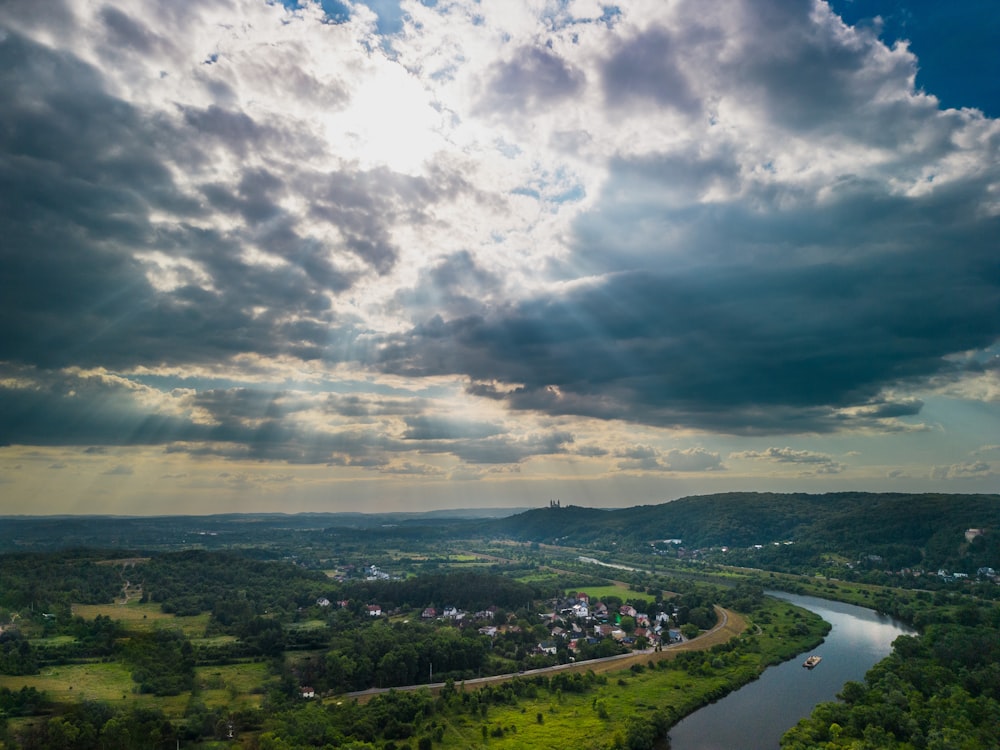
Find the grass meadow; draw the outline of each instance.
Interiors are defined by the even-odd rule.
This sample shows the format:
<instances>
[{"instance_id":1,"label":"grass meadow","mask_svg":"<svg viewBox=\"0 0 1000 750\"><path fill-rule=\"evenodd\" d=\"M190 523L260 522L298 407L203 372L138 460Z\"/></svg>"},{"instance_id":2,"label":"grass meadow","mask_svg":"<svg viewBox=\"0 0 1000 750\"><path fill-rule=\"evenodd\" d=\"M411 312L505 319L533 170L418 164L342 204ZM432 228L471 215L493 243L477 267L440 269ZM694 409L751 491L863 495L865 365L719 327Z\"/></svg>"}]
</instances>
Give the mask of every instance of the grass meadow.
<instances>
[{"instance_id":1,"label":"grass meadow","mask_svg":"<svg viewBox=\"0 0 1000 750\"><path fill-rule=\"evenodd\" d=\"M72 613L90 621L99 615L106 616L114 620L122 621L128 630L152 630L159 627L168 627L180 630L190 638L199 638L204 635L211 615L207 611L198 615L181 617L163 612L157 603L132 601L126 604L108 604L94 605L76 604L72 605Z\"/></svg>"},{"instance_id":2,"label":"grass meadow","mask_svg":"<svg viewBox=\"0 0 1000 750\"><path fill-rule=\"evenodd\" d=\"M583 593L587 594L591 602L601 601L609 597L617 597L624 601L628 599L644 599L649 600L652 598L645 591L631 588L624 585L603 585L605 586L581 587L573 589L566 589L564 593Z\"/></svg>"}]
</instances>

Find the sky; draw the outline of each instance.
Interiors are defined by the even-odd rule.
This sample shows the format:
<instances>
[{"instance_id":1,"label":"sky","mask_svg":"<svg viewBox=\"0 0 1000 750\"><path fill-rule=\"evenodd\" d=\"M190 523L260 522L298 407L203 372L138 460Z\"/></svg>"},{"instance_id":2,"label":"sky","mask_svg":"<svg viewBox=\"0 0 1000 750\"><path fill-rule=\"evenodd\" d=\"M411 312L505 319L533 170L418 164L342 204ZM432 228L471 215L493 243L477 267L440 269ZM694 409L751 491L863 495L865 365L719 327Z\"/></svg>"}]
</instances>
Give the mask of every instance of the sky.
<instances>
[{"instance_id":1,"label":"sky","mask_svg":"<svg viewBox=\"0 0 1000 750\"><path fill-rule=\"evenodd\" d=\"M995 50L1000 9L992 0L943 4L926 0L622 0L373 0L363 2L6 0L0 14L0 515L349 511L371 512L544 505L631 506L720 491L999 492L1000 474L1000 67Z\"/></svg>"}]
</instances>

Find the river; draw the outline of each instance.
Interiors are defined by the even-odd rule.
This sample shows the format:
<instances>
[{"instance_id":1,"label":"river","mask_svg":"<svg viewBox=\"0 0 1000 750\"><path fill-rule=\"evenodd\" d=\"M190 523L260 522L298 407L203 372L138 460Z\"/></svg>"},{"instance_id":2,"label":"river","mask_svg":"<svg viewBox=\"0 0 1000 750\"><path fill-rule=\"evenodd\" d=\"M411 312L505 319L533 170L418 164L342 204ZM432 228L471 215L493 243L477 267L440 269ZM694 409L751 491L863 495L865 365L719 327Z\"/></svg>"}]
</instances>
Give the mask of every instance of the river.
<instances>
[{"instance_id":1,"label":"river","mask_svg":"<svg viewBox=\"0 0 1000 750\"><path fill-rule=\"evenodd\" d=\"M915 633L907 625L864 608L818 598L777 592L768 593L814 612L832 625L831 631L819 647L788 662L768 668L758 679L715 703L698 710L678 723L669 733L671 750L777 750L781 736L801 719L809 715L816 704L834 699L846 681L862 681L867 670L890 653L893 640L899 635ZM803 658L813 653L822 657L821 663L811 670L802 667Z\"/></svg>"}]
</instances>

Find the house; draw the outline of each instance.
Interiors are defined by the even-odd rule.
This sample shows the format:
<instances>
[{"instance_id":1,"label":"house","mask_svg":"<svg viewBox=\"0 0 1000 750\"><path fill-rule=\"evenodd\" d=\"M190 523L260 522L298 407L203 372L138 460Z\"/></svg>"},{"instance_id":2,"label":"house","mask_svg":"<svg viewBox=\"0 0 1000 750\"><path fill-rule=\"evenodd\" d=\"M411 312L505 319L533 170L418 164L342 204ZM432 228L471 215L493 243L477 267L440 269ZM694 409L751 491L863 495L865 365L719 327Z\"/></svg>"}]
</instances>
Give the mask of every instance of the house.
<instances>
[{"instance_id":1,"label":"house","mask_svg":"<svg viewBox=\"0 0 1000 750\"><path fill-rule=\"evenodd\" d=\"M496 626L487 626L479 628L478 632L483 635L486 635L492 638L496 637L498 630Z\"/></svg>"},{"instance_id":2,"label":"house","mask_svg":"<svg viewBox=\"0 0 1000 750\"><path fill-rule=\"evenodd\" d=\"M366 610L369 616L373 617L377 617L382 615L382 610L380 606L376 604L366 605Z\"/></svg>"},{"instance_id":3,"label":"house","mask_svg":"<svg viewBox=\"0 0 1000 750\"><path fill-rule=\"evenodd\" d=\"M588 619L590 616L589 607L586 602L579 602L571 607L572 616L582 619Z\"/></svg>"},{"instance_id":4,"label":"house","mask_svg":"<svg viewBox=\"0 0 1000 750\"><path fill-rule=\"evenodd\" d=\"M331 606L330 600L325 597L320 597L316 600L316 604L321 607L327 607Z\"/></svg>"},{"instance_id":5,"label":"house","mask_svg":"<svg viewBox=\"0 0 1000 750\"><path fill-rule=\"evenodd\" d=\"M452 606L446 606L443 611L443 616L449 618L453 619L458 617L461 613L456 607Z\"/></svg>"},{"instance_id":6,"label":"house","mask_svg":"<svg viewBox=\"0 0 1000 750\"><path fill-rule=\"evenodd\" d=\"M546 653L554 656L557 652L557 646L555 642L551 641L546 641L538 644L536 650L540 653Z\"/></svg>"},{"instance_id":7,"label":"house","mask_svg":"<svg viewBox=\"0 0 1000 750\"><path fill-rule=\"evenodd\" d=\"M437 610L433 607L428 607L423 610L421 617L424 619L432 619L437 617Z\"/></svg>"},{"instance_id":8,"label":"house","mask_svg":"<svg viewBox=\"0 0 1000 750\"><path fill-rule=\"evenodd\" d=\"M608 614L608 609L606 604L602 602L598 602L592 609L592 613L594 617L601 618L607 618Z\"/></svg>"},{"instance_id":9,"label":"house","mask_svg":"<svg viewBox=\"0 0 1000 750\"><path fill-rule=\"evenodd\" d=\"M314 688L307 686L302 686L300 690L301 697L307 699L311 699L315 697L315 693Z\"/></svg>"},{"instance_id":10,"label":"house","mask_svg":"<svg viewBox=\"0 0 1000 750\"><path fill-rule=\"evenodd\" d=\"M624 616L636 617L636 612L635 608L630 605L624 604L619 609L619 613Z\"/></svg>"},{"instance_id":11,"label":"house","mask_svg":"<svg viewBox=\"0 0 1000 750\"><path fill-rule=\"evenodd\" d=\"M650 623L650 619L648 614L644 613L640 613L636 612L635 619L637 626L649 627Z\"/></svg>"}]
</instances>

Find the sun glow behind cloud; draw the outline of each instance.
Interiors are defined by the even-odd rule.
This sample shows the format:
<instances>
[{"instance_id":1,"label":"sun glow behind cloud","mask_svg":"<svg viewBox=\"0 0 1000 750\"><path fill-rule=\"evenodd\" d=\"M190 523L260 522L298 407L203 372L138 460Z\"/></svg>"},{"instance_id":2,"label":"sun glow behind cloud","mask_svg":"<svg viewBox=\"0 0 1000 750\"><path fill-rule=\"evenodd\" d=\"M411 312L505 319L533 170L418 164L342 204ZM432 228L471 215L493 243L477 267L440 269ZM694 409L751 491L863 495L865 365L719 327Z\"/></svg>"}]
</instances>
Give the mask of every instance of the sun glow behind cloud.
<instances>
[{"instance_id":1,"label":"sun glow behind cloud","mask_svg":"<svg viewBox=\"0 0 1000 750\"><path fill-rule=\"evenodd\" d=\"M979 451L1000 422L996 349L1000 288L995 275L999 123L974 110L943 109L934 94L913 88L920 62L905 44L887 45L869 28L848 26L822 2L760 3L401 3L398 17L381 5L347 4L335 19L317 5L242 0L229 6L66 2L44 12L17 1L0 10L0 110L11 125L0 139L5 206L0 212L6 329L0 343L0 478L12 499L60 497L52 511L95 505L163 513L181 496L195 509L223 510L248 497L261 508L341 508L375 496L384 504L522 503L571 494L622 505L717 489L914 488L995 489L1000 457Z\"/></svg>"},{"instance_id":2,"label":"sun glow behind cloud","mask_svg":"<svg viewBox=\"0 0 1000 750\"><path fill-rule=\"evenodd\" d=\"M349 107L324 115L325 139L332 149L345 160L357 160L359 168L368 170L383 166L397 173L421 175L430 157L447 146L441 135L444 117L430 105L428 93L417 79L395 62L378 58L373 70L367 71L351 93Z\"/></svg>"}]
</instances>

